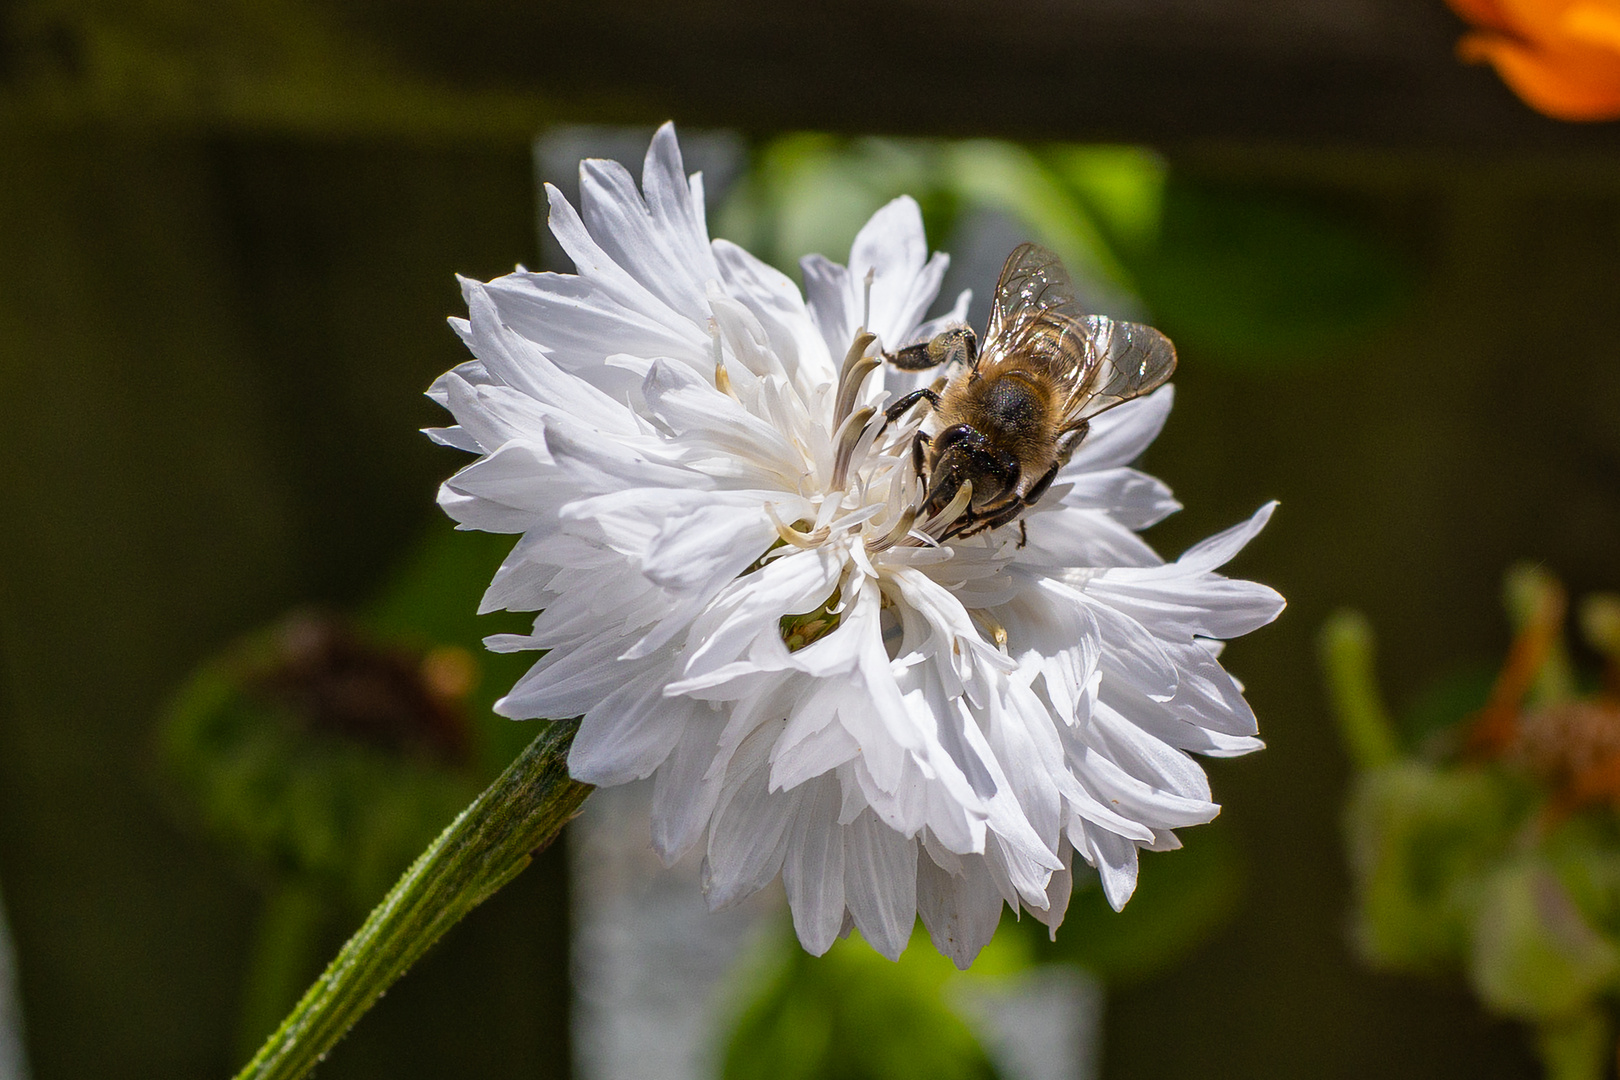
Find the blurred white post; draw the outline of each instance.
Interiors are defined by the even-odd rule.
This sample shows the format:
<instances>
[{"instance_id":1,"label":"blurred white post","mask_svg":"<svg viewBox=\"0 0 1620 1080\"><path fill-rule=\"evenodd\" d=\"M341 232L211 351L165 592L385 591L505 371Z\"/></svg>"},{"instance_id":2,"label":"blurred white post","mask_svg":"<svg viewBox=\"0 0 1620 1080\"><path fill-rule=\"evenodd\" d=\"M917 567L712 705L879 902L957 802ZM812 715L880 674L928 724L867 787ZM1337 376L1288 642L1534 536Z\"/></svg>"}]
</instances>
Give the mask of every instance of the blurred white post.
<instances>
[{"instance_id":1,"label":"blurred white post","mask_svg":"<svg viewBox=\"0 0 1620 1080\"><path fill-rule=\"evenodd\" d=\"M710 913L702 896L698 852L667 870L651 848L649 823L651 781L594 792L580 818L569 826L573 916L572 961L574 993L572 1023L577 1080L715 1080L721 1073L722 1029L732 1003L728 977L764 934L778 934L786 911L784 894L777 885L724 912Z\"/></svg>"},{"instance_id":2,"label":"blurred white post","mask_svg":"<svg viewBox=\"0 0 1620 1080\"><path fill-rule=\"evenodd\" d=\"M1097 1080L1100 1075L1102 1022L1105 996L1101 983L1080 969L1065 965L1044 965L1008 978L964 985L954 1002L979 1037L1000 1076L1008 1080Z\"/></svg>"}]
</instances>

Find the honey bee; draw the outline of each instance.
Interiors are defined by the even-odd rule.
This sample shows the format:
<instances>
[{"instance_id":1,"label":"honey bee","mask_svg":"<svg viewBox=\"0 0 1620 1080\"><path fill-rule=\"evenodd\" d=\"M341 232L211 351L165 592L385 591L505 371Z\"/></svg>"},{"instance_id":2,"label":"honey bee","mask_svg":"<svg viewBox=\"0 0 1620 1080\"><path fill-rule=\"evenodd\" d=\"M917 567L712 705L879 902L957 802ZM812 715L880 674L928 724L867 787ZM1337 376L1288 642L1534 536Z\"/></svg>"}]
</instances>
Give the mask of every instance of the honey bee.
<instances>
[{"instance_id":1,"label":"honey bee","mask_svg":"<svg viewBox=\"0 0 1620 1080\"><path fill-rule=\"evenodd\" d=\"M924 400L939 419L933 436L918 431L913 447L913 463L925 486L923 511L937 516L970 484L966 507L938 539L971 535L1007 524L1040 499L1087 434L1091 417L1161 386L1174 371L1178 357L1170 340L1152 327L1085 313L1059 257L1045 248L1027 242L1010 253L998 280L982 349L970 326L955 325L930 339L885 355L885 360L906 371L945 366L946 374L932 386L904 395L885 411L890 423Z\"/></svg>"}]
</instances>

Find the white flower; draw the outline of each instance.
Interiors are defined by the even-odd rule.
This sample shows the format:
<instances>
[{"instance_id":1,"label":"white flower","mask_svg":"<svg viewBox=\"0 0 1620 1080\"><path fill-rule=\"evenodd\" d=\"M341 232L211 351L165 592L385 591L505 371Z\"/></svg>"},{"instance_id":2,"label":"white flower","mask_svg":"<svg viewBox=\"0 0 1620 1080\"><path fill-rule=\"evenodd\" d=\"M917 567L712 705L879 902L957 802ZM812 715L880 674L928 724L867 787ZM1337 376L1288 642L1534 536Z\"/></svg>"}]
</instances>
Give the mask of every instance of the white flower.
<instances>
[{"instance_id":1,"label":"white flower","mask_svg":"<svg viewBox=\"0 0 1620 1080\"><path fill-rule=\"evenodd\" d=\"M1056 927L1067 905L1074 854L1097 868L1108 899L1118 909L1135 888L1138 849L1176 848L1175 827L1207 822L1219 812L1193 753L1227 757L1260 748L1253 714L1217 660L1218 643L1273 620L1283 603L1271 589L1215 573L1262 527L1272 507L1166 564L1135 534L1179 507L1164 484L1129 467L1167 419L1170 387L1102 415L1046 496L1017 524L936 545L944 523L916 515L921 489L909 452L917 417L881 431L882 407L919 378L849 353L863 323L890 350L921 339L948 259L927 253L917 204L902 197L880 210L855 240L848 269L814 256L803 263L807 300L787 277L728 242L707 237L701 176L685 176L672 126L654 136L639 192L626 169L606 160L582 163L579 212L549 188L552 230L578 275L524 272L463 285L471 319L453 323L476 357L441 378L430 392L458 421L432 437L481 456L442 486L440 505L465 528L523 534L485 595L481 609L539 611L531 635L490 638L494 650L548 650L496 707L515 718L583 716L569 764L579 780L606 786L654 775L653 844L670 863L701 842L710 906L731 904L782 875L801 943L819 954L852 924L885 956L899 956L920 913L937 947L965 967L991 937L1004 902Z\"/></svg>"}]
</instances>

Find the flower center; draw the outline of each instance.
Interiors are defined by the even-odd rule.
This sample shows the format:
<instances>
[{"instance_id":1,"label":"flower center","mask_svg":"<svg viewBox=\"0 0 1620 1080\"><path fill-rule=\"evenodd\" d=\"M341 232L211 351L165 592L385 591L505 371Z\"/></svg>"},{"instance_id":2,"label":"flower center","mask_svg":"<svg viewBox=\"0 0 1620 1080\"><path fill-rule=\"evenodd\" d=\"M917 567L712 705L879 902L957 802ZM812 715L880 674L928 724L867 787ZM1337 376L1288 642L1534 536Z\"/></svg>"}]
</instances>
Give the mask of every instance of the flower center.
<instances>
[{"instance_id":1,"label":"flower center","mask_svg":"<svg viewBox=\"0 0 1620 1080\"><path fill-rule=\"evenodd\" d=\"M796 652L836 629L841 619L839 608L842 591L841 587L835 589L823 605L805 614L784 616L780 621L782 639L790 652Z\"/></svg>"}]
</instances>

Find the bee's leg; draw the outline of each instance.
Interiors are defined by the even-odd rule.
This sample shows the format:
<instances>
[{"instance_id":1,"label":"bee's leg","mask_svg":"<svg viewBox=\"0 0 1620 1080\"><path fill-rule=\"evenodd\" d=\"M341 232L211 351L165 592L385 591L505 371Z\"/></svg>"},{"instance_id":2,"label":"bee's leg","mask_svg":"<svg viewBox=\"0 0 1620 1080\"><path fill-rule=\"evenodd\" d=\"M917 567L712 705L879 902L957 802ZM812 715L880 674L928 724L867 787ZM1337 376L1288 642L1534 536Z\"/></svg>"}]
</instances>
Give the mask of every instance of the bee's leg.
<instances>
[{"instance_id":1,"label":"bee's leg","mask_svg":"<svg viewBox=\"0 0 1620 1080\"><path fill-rule=\"evenodd\" d=\"M1082 420L1074 426L1063 432L1057 440L1057 446L1060 462L1067 462L1074 451L1081 443L1089 431L1089 420Z\"/></svg>"},{"instance_id":2,"label":"bee's leg","mask_svg":"<svg viewBox=\"0 0 1620 1080\"><path fill-rule=\"evenodd\" d=\"M974 365L977 359L977 338L972 328L964 324L959 324L935 336L928 344L939 358L939 363L949 365L958 362Z\"/></svg>"},{"instance_id":3,"label":"bee's leg","mask_svg":"<svg viewBox=\"0 0 1620 1080\"><path fill-rule=\"evenodd\" d=\"M961 361L971 364L976 361L977 351L976 336L970 327L959 325L946 330L927 341L906 347L894 353L885 354L885 360L904 370L922 370Z\"/></svg>"},{"instance_id":4,"label":"bee's leg","mask_svg":"<svg viewBox=\"0 0 1620 1080\"><path fill-rule=\"evenodd\" d=\"M1034 504L1044 495L1051 485L1060 467L1061 462L1055 462L1037 481L1022 498L1020 509Z\"/></svg>"},{"instance_id":5,"label":"bee's leg","mask_svg":"<svg viewBox=\"0 0 1620 1080\"><path fill-rule=\"evenodd\" d=\"M939 395L933 390L924 387L903 396L885 410L885 420L879 431L879 436L887 426L900 418L920 400L927 400L932 408L938 408L940 404Z\"/></svg>"},{"instance_id":6,"label":"bee's leg","mask_svg":"<svg viewBox=\"0 0 1620 1080\"><path fill-rule=\"evenodd\" d=\"M1009 523L1018 517L1025 506L1021 501L1015 501L1013 504L985 517L974 516L970 513L963 518L972 518L958 534L965 537L988 531ZM1019 546L1023 546L1022 541Z\"/></svg>"},{"instance_id":7,"label":"bee's leg","mask_svg":"<svg viewBox=\"0 0 1620 1080\"><path fill-rule=\"evenodd\" d=\"M936 366L939 362L930 355L930 342L922 342L891 353L884 353L885 359L896 367L905 370L923 370Z\"/></svg>"},{"instance_id":8,"label":"bee's leg","mask_svg":"<svg viewBox=\"0 0 1620 1080\"><path fill-rule=\"evenodd\" d=\"M923 479L926 487L927 479L925 475L925 449L930 441L929 436L923 432L918 431L913 440L912 457L915 474L919 479Z\"/></svg>"},{"instance_id":9,"label":"bee's leg","mask_svg":"<svg viewBox=\"0 0 1620 1080\"><path fill-rule=\"evenodd\" d=\"M1016 500L1010 505L974 523L970 531L966 531L961 535L971 535L996 528L1018 519L1020 526L1020 540L1017 546L1022 549L1027 543L1027 528L1020 516L1024 510L1038 501L1050 487L1060 467L1060 463L1055 463L1036 482L1027 494Z\"/></svg>"}]
</instances>

